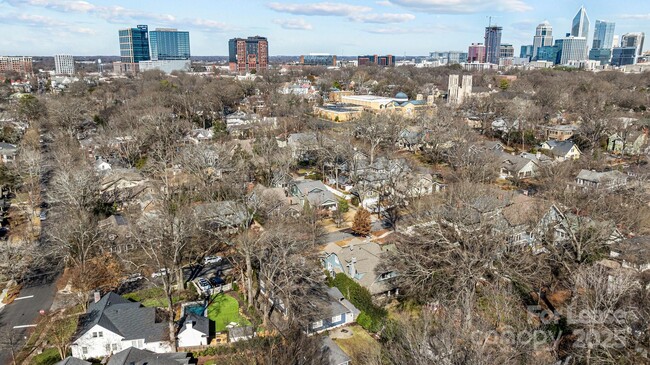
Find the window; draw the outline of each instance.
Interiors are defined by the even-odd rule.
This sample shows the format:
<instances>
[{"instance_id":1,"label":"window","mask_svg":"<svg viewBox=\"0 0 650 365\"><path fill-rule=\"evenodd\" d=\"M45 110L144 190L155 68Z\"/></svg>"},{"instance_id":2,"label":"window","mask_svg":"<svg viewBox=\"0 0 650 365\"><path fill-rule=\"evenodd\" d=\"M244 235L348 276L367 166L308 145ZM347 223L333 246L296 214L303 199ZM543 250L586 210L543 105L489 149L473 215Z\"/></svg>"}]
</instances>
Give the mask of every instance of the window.
<instances>
[{"instance_id":1,"label":"window","mask_svg":"<svg viewBox=\"0 0 650 365\"><path fill-rule=\"evenodd\" d=\"M342 319L342 315L338 315L333 317L332 318L332 323L336 323L341 321Z\"/></svg>"},{"instance_id":2,"label":"window","mask_svg":"<svg viewBox=\"0 0 650 365\"><path fill-rule=\"evenodd\" d=\"M88 348L86 347L82 347L82 353L85 354L83 355L88 354Z\"/></svg>"},{"instance_id":3,"label":"window","mask_svg":"<svg viewBox=\"0 0 650 365\"><path fill-rule=\"evenodd\" d=\"M112 344L112 347L113 351L117 351L118 349L117 344L113 343L115 344Z\"/></svg>"},{"instance_id":4,"label":"window","mask_svg":"<svg viewBox=\"0 0 650 365\"><path fill-rule=\"evenodd\" d=\"M312 327L312 329L316 329L321 327L323 326L323 322L324 321L321 320L313 322Z\"/></svg>"},{"instance_id":5,"label":"window","mask_svg":"<svg viewBox=\"0 0 650 365\"><path fill-rule=\"evenodd\" d=\"M92 332L92 337L94 338L98 337L98 333L96 332Z\"/></svg>"},{"instance_id":6,"label":"window","mask_svg":"<svg viewBox=\"0 0 650 365\"><path fill-rule=\"evenodd\" d=\"M101 331L99 332L98 333L98 337L103 337L103 332Z\"/></svg>"},{"instance_id":7,"label":"window","mask_svg":"<svg viewBox=\"0 0 650 365\"><path fill-rule=\"evenodd\" d=\"M106 352L110 352L111 348L110 344L106 344L105 347Z\"/></svg>"}]
</instances>

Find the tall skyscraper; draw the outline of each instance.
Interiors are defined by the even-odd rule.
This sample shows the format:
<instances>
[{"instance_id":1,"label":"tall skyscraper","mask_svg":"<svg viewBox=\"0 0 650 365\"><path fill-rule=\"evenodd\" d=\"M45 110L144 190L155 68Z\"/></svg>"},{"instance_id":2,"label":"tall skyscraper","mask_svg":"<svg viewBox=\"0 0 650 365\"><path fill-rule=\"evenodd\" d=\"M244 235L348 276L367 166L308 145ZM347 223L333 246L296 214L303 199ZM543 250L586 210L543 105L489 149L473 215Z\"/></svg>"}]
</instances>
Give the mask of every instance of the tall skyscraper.
<instances>
[{"instance_id":1,"label":"tall skyscraper","mask_svg":"<svg viewBox=\"0 0 650 365\"><path fill-rule=\"evenodd\" d=\"M489 26L485 28L485 43L484 41L486 52L486 62L499 65L499 57L502 31L502 27L496 26Z\"/></svg>"},{"instance_id":2,"label":"tall skyscraper","mask_svg":"<svg viewBox=\"0 0 650 365\"><path fill-rule=\"evenodd\" d=\"M596 20L594 31L594 37L592 43L592 49L599 49L603 48L607 49L611 49L613 44L614 31L615 27L615 23L606 21Z\"/></svg>"},{"instance_id":3,"label":"tall skyscraper","mask_svg":"<svg viewBox=\"0 0 650 365\"><path fill-rule=\"evenodd\" d=\"M72 55L54 55L55 67L55 73L59 75L74 75L74 60Z\"/></svg>"},{"instance_id":4,"label":"tall skyscraper","mask_svg":"<svg viewBox=\"0 0 650 365\"><path fill-rule=\"evenodd\" d=\"M265 70L268 66L268 38L257 36L245 38L234 38L229 40L229 64L231 72L247 72Z\"/></svg>"},{"instance_id":5,"label":"tall skyscraper","mask_svg":"<svg viewBox=\"0 0 650 365\"><path fill-rule=\"evenodd\" d=\"M537 60L537 52L540 47L547 47L553 45L553 40L552 27L548 21L544 21L538 25L536 29L536 33L533 40L533 45L532 58Z\"/></svg>"},{"instance_id":6,"label":"tall skyscraper","mask_svg":"<svg viewBox=\"0 0 650 365\"><path fill-rule=\"evenodd\" d=\"M572 23L571 36L576 37L582 37L587 39L589 35L589 27L590 23L585 9L583 5L574 18Z\"/></svg>"},{"instance_id":7,"label":"tall skyscraper","mask_svg":"<svg viewBox=\"0 0 650 365\"><path fill-rule=\"evenodd\" d=\"M473 43L469 46L468 51L468 53L467 62L471 63L475 62L480 63L484 63L485 61L485 45L481 43Z\"/></svg>"},{"instance_id":8,"label":"tall skyscraper","mask_svg":"<svg viewBox=\"0 0 650 365\"><path fill-rule=\"evenodd\" d=\"M137 25L136 28L119 29L120 50L121 62L124 63L137 63L137 62L150 60L149 44L148 25Z\"/></svg>"},{"instance_id":9,"label":"tall skyscraper","mask_svg":"<svg viewBox=\"0 0 650 365\"><path fill-rule=\"evenodd\" d=\"M627 33L621 36L621 42L620 46L626 48L633 47L637 47L637 55L642 55L643 50L644 38L644 32L638 32L636 33Z\"/></svg>"},{"instance_id":10,"label":"tall skyscraper","mask_svg":"<svg viewBox=\"0 0 650 365\"><path fill-rule=\"evenodd\" d=\"M155 30L150 32L150 38L151 60L186 60L190 58L190 45L189 32L170 28L158 28Z\"/></svg>"},{"instance_id":11,"label":"tall skyscraper","mask_svg":"<svg viewBox=\"0 0 650 365\"><path fill-rule=\"evenodd\" d=\"M611 49L612 49L614 35L615 23L606 21L596 20L594 31L594 35L592 43L592 47L589 51L589 60L599 61L602 66L610 63L612 53Z\"/></svg>"}]
</instances>

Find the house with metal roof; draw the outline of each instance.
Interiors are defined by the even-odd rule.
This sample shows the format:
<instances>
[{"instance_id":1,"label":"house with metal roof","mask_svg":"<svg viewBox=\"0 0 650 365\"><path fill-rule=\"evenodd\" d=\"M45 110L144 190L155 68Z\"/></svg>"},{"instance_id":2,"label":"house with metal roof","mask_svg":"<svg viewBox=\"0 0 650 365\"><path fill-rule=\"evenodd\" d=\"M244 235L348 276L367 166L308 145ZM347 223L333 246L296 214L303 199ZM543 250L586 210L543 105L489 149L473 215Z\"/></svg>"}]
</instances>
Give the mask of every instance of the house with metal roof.
<instances>
[{"instance_id":1,"label":"house with metal roof","mask_svg":"<svg viewBox=\"0 0 650 365\"><path fill-rule=\"evenodd\" d=\"M171 352L171 345L167 334L168 324L157 311L157 309L144 307L139 302L132 302L110 291L101 298L96 297L94 302L90 304L86 313L80 319L78 330L71 345L72 355L77 358L84 359L106 357L130 347L160 353Z\"/></svg>"}]
</instances>

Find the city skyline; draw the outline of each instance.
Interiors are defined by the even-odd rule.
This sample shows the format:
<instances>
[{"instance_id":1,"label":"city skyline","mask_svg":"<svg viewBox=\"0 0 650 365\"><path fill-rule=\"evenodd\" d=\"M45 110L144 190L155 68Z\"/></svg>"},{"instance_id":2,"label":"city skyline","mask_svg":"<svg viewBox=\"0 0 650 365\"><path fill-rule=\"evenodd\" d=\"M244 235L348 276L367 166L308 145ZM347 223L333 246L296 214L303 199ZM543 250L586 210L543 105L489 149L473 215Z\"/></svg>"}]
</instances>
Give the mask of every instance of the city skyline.
<instances>
[{"instance_id":1,"label":"city skyline","mask_svg":"<svg viewBox=\"0 0 650 365\"><path fill-rule=\"evenodd\" d=\"M554 1L550 2L515 0L467 1L460 3L446 3L440 0L354 0L346 3L333 1L272 1L250 0L244 10L239 4L225 1L196 0L191 8L171 1L159 1L154 3L99 0L80 1L48 0L0 0L0 30L13 36L0 39L0 54L47 56L63 53L84 56L96 55L119 56L119 46L114 40L117 30L145 23L150 28L175 28L190 31L192 39L192 54L199 56L228 56L227 39L257 35L267 37L272 44L270 55L299 55L317 52L348 56L363 54L427 55L431 51L451 50L466 51L471 43L483 42L484 30L490 21L504 28L501 42L519 46L530 44L537 25L547 19L558 37L571 32L572 19L583 3ZM621 10L604 1L597 1L585 6L592 25L597 20L616 22L616 35L635 32L650 33L650 4L636 0L625 7L634 11ZM593 36L592 28L589 32L589 46Z\"/></svg>"}]
</instances>

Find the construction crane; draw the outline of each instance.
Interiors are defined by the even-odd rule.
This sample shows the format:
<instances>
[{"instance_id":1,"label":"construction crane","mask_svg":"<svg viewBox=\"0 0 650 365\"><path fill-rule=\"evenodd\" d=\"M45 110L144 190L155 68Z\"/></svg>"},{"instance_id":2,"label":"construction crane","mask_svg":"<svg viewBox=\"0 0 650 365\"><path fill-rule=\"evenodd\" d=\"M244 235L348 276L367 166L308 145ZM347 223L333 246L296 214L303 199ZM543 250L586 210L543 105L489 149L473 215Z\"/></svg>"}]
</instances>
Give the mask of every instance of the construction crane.
<instances>
[{"instance_id":1,"label":"construction crane","mask_svg":"<svg viewBox=\"0 0 650 365\"><path fill-rule=\"evenodd\" d=\"M485 16L488 18L489 22L488 26L491 27L492 25L492 19L495 18L501 17L499 16Z\"/></svg>"}]
</instances>

